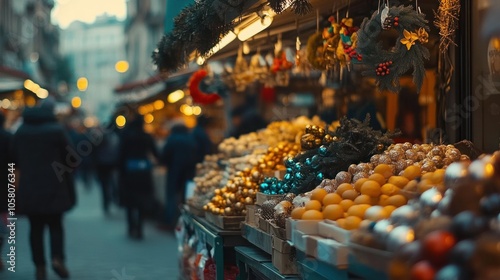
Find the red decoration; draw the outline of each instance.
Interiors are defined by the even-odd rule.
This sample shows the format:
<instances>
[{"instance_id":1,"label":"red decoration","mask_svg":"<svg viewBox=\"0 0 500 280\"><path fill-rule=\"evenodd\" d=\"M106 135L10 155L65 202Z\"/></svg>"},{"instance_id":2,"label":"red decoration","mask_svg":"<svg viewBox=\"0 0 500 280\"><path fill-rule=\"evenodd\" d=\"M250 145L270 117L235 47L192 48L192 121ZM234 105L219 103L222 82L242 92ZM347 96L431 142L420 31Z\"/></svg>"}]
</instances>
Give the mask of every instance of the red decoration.
<instances>
[{"instance_id":1,"label":"red decoration","mask_svg":"<svg viewBox=\"0 0 500 280\"><path fill-rule=\"evenodd\" d=\"M287 54L283 51L280 51L276 57L274 58L272 67L271 68L272 72L275 73L279 71L285 71L291 69L293 65L293 63L287 60L286 55Z\"/></svg>"},{"instance_id":2,"label":"red decoration","mask_svg":"<svg viewBox=\"0 0 500 280\"><path fill-rule=\"evenodd\" d=\"M203 69L196 71L191 77L188 84L189 84L190 95L191 95L193 100L195 103L204 104L212 104L219 100L221 98L218 94L214 93L206 93L200 90L199 87L200 82L208 75L207 71Z\"/></svg>"},{"instance_id":3,"label":"red decoration","mask_svg":"<svg viewBox=\"0 0 500 280\"><path fill-rule=\"evenodd\" d=\"M267 103L271 103L275 102L276 96L276 91L274 87L264 86L261 91L261 97L263 101Z\"/></svg>"},{"instance_id":4,"label":"red decoration","mask_svg":"<svg viewBox=\"0 0 500 280\"><path fill-rule=\"evenodd\" d=\"M454 246L456 242L456 240L453 234L447 231L434 231L426 236L423 242L423 249L424 255L431 263L437 267L441 267L445 265L448 261L448 257L449 253Z\"/></svg>"}]
</instances>

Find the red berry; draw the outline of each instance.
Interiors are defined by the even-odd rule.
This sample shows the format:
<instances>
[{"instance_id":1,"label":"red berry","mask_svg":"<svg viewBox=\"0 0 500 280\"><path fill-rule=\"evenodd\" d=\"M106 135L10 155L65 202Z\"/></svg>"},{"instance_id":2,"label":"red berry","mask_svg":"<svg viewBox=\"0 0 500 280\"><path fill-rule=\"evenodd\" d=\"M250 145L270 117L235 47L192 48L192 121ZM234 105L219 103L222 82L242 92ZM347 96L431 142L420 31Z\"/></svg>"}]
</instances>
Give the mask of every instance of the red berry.
<instances>
[{"instance_id":1,"label":"red berry","mask_svg":"<svg viewBox=\"0 0 500 280\"><path fill-rule=\"evenodd\" d=\"M398 27L397 26L400 24L398 22L394 22L394 26Z\"/></svg>"},{"instance_id":2,"label":"red berry","mask_svg":"<svg viewBox=\"0 0 500 280\"><path fill-rule=\"evenodd\" d=\"M399 17L395 17L394 20L395 22L399 21Z\"/></svg>"},{"instance_id":3,"label":"red berry","mask_svg":"<svg viewBox=\"0 0 500 280\"><path fill-rule=\"evenodd\" d=\"M384 70L388 69L386 68L388 67L384 65L382 68Z\"/></svg>"},{"instance_id":4,"label":"red berry","mask_svg":"<svg viewBox=\"0 0 500 280\"><path fill-rule=\"evenodd\" d=\"M388 75L390 73L390 69L387 69L386 72Z\"/></svg>"},{"instance_id":5,"label":"red berry","mask_svg":"<svg viewBox=\"0 0 500 280\"><path fill-rule=\"evenodd\" d=\"M390 66L391 65L394 63L391 61L388 62Z\"/></svg>"},{"instance_id":6,"label":"red berry","mask_svg":"<svg viewBox=\"0 0 500 280\"><path fill-rule=\"evenodd\" d=\"M380 74L383 76L385 76L385 73L383 72Z\"/></svg>"}]
</instances>

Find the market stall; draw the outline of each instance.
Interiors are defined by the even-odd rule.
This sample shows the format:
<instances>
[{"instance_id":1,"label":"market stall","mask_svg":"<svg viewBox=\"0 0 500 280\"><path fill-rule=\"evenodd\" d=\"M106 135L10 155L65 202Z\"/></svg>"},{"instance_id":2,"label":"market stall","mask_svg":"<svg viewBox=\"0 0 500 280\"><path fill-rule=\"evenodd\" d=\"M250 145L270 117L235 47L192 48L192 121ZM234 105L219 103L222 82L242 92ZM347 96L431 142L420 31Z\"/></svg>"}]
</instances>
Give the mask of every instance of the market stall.
<instances>
[{"instance_id":1,"label":"market stall","mask_svg":"<svg viewBox=\"0 0 500 280\"><path fill-rule=\"evenodd\" d=\"M191 77L188 87L194 102L201 104L223 102L227 114L241 100L261 109L262 115L280 108L280 120L270 119L268 125L255 131L226 138L219 143L217 153L206 157L197 167L194 195L187 201L178 232L181 251L181 270L185 279L494 279L498 278L498 231L499 197L499 153L485 154L464 136L470 127L454 127L455 121L446 119L447 104L458 101L448 96L452 81L464 73L454 69L456 59L451 57L456 39L454 35L461 15L459 1L443 1L434 3L370 1L287 1L200 1L184 9L175 20L174 29L162 39L152 57L162 71L173 72L189 61L198 61L202 68ZM347 117L359 99L369 101L358 114ZM200 84L209 75L213 85L201 91ZM314 115L323 111L334 112L336 118L328 119L329 114ZM367 93L370 87L376 87L375 99ZM225 240L233 235L238 241L229 245ZM210 74L218 66L222 71ZM258 102L249 98L258 94ZM272 44L264 43L276 36ZM271 57L261 54L270 50ZM299 104L293 112L293 102Z\"/></svg>"}]
</instances>

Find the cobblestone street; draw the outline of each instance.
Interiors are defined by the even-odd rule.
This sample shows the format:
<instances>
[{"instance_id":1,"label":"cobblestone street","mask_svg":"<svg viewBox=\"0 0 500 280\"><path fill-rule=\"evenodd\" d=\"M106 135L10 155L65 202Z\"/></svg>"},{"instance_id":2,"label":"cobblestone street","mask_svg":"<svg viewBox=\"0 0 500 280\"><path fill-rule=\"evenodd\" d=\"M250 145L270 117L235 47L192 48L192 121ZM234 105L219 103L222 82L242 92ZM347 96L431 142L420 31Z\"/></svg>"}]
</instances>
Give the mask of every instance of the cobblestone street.
<instances>
[{"instance_id":1,"label":"cobblestone street","mask_svg":"<svg viewBox=\"0 0 500 280\"><path fill-rule=\"evenodd\" d=\"M79 280L143 280L178 279L177 247L174 235L158 231L154 222L146 223L144 240L136 241L129 239L126 234L126 225L125 216L122 209L116 207L112 209L111 214L108 218L101 212L99 190L95 185L90 191L84 190L82 185L78 186L79 193L77 206L65 216L65 224L67 265L71 275L70 279ZM29 280L34 279L35 269L32 263L28 237L29 231L29 225L26 218L18 218L16 233L16 273L5 271L0 273L0 279L11 280ZM50 250L48 239L48 230L44 236L46 239L45 247L48 264ZM61 279L47 266L49 280ZM2 260L6 258L6 245L2 251Z\"/></svg>"}]
</instances>

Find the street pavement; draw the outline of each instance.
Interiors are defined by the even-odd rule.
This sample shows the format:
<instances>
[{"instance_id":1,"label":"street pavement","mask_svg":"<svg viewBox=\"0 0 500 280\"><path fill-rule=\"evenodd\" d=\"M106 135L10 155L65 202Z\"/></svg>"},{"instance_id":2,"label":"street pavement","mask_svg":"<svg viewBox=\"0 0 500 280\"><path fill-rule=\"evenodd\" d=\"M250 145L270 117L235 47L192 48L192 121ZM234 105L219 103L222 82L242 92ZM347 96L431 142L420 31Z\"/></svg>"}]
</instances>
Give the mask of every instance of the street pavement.
<instances>
[{"instance_id":1,"label":"street pavement","mask_svg":"<svg viewBox=\"0 0 500 280\"><path fill-rule=\"evenodd\" d=\"M70 279L77 280L178 280L178 257L176 240L173 233L168 233L157 230L153 221L147 222L145 226L144 240L138 241L129 239L126 233L126 221L123 209L115 207L111 209L111 214L106 217L101 209L101 199L99 190L95 184L88 190L78 183L78 204L72 211L67 213L64 218L66 254L66 263L71 275ZM16 226L16 269L15 273L5 270L0 273L0 279L11 280L34 280L35 269L31 259L28 236L29 232L29 225L26 218L19 217ZM50 249L48 241L48 229L45 233L46 240L45 247L48 264L50 264ZM47 268L49 280L55 280L60 279L48 265ZM0 254L5 264L7 249L5 245Z\"/></svg>"}]
</instances>

